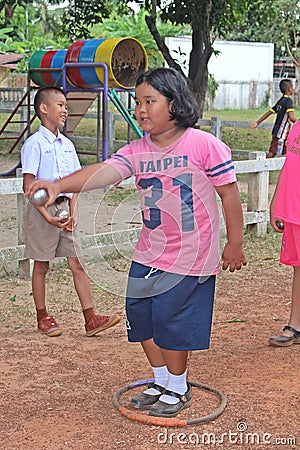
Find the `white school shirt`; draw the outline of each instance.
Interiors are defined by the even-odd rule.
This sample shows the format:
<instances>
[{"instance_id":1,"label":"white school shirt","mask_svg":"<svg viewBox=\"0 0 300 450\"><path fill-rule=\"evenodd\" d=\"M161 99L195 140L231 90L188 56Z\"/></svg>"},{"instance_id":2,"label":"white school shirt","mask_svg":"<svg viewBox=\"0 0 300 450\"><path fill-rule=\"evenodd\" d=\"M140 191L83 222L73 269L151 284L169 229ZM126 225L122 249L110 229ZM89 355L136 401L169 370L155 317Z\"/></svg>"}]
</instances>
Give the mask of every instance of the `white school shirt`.
<instances>
[{"instance_id":1,"label":"white school shirt","mask_svg":"<svg viewBox=\"0 0 300 450\"><path fill-rule=\"evenodd\" d=\"M80 169L81 166L73 143L58 130L58 135L56 136L44 126L40 125L39 130L27 139L21 150L22 174L29 173L35 176L36 179L42 179L50 181L54 181L64 177ZM62 193L70 198L72 197L72 193Z\"/></svg>"}]
</instances>

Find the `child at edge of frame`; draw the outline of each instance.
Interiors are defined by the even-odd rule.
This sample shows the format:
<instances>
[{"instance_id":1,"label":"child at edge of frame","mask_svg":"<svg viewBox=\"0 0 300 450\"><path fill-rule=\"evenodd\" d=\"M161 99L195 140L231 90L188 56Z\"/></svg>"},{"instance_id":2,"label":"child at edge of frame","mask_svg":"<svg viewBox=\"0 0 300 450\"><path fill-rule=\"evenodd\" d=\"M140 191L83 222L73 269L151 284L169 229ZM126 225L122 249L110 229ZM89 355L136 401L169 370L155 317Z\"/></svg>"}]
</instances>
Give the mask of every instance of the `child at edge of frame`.
<instances>
[{"instance_id":1,"label":"child at edge of frame","mask_svg":"<svg viewBox=\"0 0 300 450\"><path fill-rule=\"evenodd\" d=\"M32 289L36 310L38 331L50 337L62 335L63 330L53 316L49 314L46 305L46 277L49 267L49 262L56 257L66 257L72 274L76 291L80 301L85 321L86 336L93 336L113 326L121 319L116 313L111 316L95 314L89 280L84 268L84 263L77 224L78 217L77 202L78 194L66 193L61 193L49 207L34 205L30 201L26 207L24 221L25 249L25 257L34 260L32 279ZM54 181L82 168L72 142L60 132L67 118L67 100L65 94L60 88L47 86L39 89L34 97L34 105L35 111L41 123L38 131L29 137L25 142L21 150L21 154L23 181L23 188L25 195L29 192L29 187L34 180L43 179ZM59 210L64 210L68 212L69 218L56 216Z\"/></svg>"},{"instance_id":2,"label":"child at edge of frame","mask_svg":"<svg viewBox=\"0 0 300 450\"><path fill-rule=\"evenodd\" d=\"M239 193L230 149L222 142L211 134L194 128L199 116L198 106L183 77L172 68L159 68L143 73L137 80L135 90L135 116L145 135L122 148L105 162L88 166L70 176L51 183L40 180L29 187L27 195L41 188L46 188L50 196L46 205L54 203L59 192L77 192L104 187L118 182L133 175L140 198L143 224L134 252L128 278L126 297L127 334L129 342L140 342L153 372L154 381L141 393L130 400L130 407L148 411L149 416L173 417L192 404L192 390L187 378L188 355L190 351L209 349L216 276L220 269L219 211L216 196L216 192L221 198L227 232L227 240L222 253L222 269L239 270L247 263L243 248L243 217Z\"/></svg>"},{"instance_id":3,"label":"child at edge of frame","mask_svg":"<svg viewBox=\"0 0 300 450\"><path fill-rule=\"evenodd\" d=\"M256 128L259 124L268 118L271 114L276 114L276 118L272 130L272 139L266 158L274 158L279 151L280 155L285 155L286 151L286 140L290 130L291 123L295 123L297 119L295 117L292 99L290 98L294 91L293 84L290 79L282 79L279 84L279 87L282 95L273 107L272 107L255 122L248 124L251 129Z\"/></svg>"},{"instance_id":4,"label":"child at edge of frame","mask_svg":"<svg viewBox=\"0 0 300 450\"><path fill-rule=\"evenodd\" d=\"M280 173L270 206L270 222L272 227L275 232L282 233L282 243L280 253L280 263L293 267L293 275L290 316L288 322L284 327L281 335L269 339L269 344L273 346L282 347L286 347L295 344L300 344L300 217L299 202L300 190L299 183L294 181L298 179L300 167L300 123L298 120L294 125L289 135L287 140L285 161Z\"/></svg>"}]
</instances>

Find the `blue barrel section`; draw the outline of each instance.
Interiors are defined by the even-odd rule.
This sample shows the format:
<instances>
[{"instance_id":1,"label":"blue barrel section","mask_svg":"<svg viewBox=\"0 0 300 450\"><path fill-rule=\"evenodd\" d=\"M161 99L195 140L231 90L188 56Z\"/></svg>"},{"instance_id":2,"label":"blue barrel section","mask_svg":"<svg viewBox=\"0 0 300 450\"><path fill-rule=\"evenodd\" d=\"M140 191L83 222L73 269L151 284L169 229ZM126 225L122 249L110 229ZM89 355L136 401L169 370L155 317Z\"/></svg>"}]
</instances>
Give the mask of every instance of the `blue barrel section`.
<instances>
[{"instance_id":1,"label":"blue barrel section","mask_svg":"<svg viewBox=\"0 0 300 450\"><path fill-rule=\"evenodd\" d=\"M58 50L54 55L51 62L51 68L60 69L61 69L65 61L65 58L67 51L66 49L61 49L63 50ZM61 73L57 72L51 72L52 77L55 84L58 80L60 76L60 81L61 79Z\"/></svg>"},{"instance_id":2,"label":"blue barrel section","mask_svg":"<svg viewBox=\"0 0 300 450\"><path fill-rule=\"evenodd\" d=\"M95 59L96 52L99 46L105 39L93 39L91 40L87 40L84 45L81 49L79 56L78 62L87 63L91 63L96 62ZM86 68L80 67L79 69L81 77L85 83L91 87L99 87L99 83L101 86L102 84L97 75L96 69L92 67L90 68Z\"/></svg>"}]
</instances>

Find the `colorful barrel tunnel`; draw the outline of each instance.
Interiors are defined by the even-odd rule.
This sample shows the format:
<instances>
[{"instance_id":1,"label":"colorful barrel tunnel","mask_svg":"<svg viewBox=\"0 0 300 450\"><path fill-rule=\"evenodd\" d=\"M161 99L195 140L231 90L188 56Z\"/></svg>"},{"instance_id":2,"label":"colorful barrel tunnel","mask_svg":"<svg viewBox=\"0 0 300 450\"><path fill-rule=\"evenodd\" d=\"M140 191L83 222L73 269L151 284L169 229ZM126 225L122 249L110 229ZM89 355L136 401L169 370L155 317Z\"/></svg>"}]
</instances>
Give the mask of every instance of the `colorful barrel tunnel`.
<instances>
[{"instance_id":1,"label":"colorful barrel tunnel","mask_svg":"<svg viewBox=\"0 0 300 450\"><path fill-rule=\"evenodd\" d=\"M80 67L80 63L105 63L108 68L108 86L111 88L132 89L135 85L137 78L148 69L148 61L147 54L142 44L134 38L128 37L122 38L79 40L71 44L68 49L58 50L38 50L32 56L29 63L29 69L35 69L34 71L29 70L30 77L33 82L40 87L60 84L61 72L62 66L66 63L78 63L78 67L68 67L66 72L67 82L70 87L87 88L102 88L104 80L104 71L102 67ZM40 70L37 69L50 69L51 70Z\"/></svg>"}]
</instances>

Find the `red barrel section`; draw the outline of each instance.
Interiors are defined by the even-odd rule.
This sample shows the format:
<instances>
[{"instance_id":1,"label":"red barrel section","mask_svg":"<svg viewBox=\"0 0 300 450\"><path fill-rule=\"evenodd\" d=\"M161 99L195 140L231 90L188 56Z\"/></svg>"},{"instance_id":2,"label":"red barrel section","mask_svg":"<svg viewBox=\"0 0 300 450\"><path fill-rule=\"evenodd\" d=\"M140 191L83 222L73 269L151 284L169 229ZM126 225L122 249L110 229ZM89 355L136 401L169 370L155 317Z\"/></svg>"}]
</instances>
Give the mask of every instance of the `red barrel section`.
<instances>
[{"instance_id":1,"label":"red barrel section","mask_svg":"<svg viewBox=\"0 0 300 450\"><path fill-rule=\"evenodd\" d=\"M81 50L87 40L79 40L70 45L66 52L65 63L78 63ZM67 69L67 78L71 85L78 87L82 87L89 88L90 86L83 80L81 76L79 67L72 67Z\"/></svg>"},{"instance_id":2,"label":"red barrel section","mask_svg":"<svg viewBox=\"0 0 300 450\"><path fill-rule=\"evenodd\" d=\"M44 55L41 60L40 67L44 69L50 69L51 67L52 60L54 56L57 52L59 50L48 50ZM52 86L56 83L51 72L45 71L41 71L41 76L46 86Z\"/></svg>"}]
</instances>

